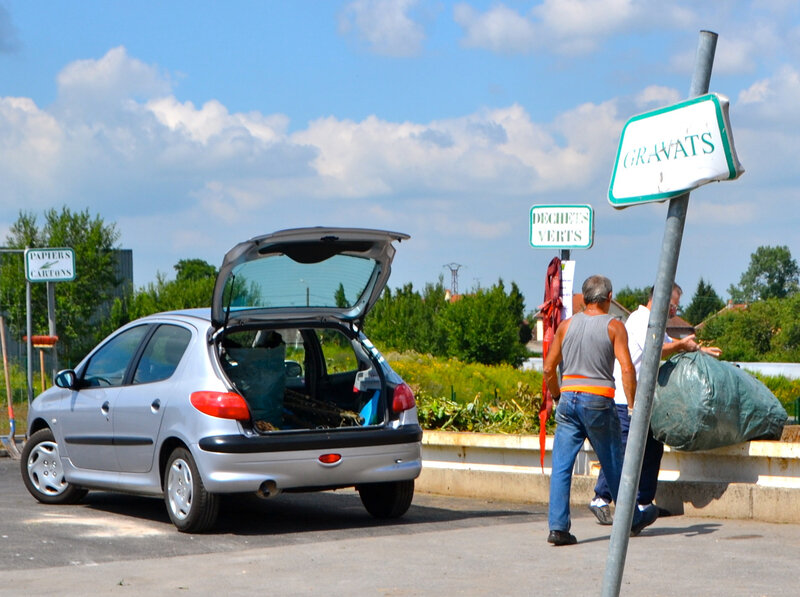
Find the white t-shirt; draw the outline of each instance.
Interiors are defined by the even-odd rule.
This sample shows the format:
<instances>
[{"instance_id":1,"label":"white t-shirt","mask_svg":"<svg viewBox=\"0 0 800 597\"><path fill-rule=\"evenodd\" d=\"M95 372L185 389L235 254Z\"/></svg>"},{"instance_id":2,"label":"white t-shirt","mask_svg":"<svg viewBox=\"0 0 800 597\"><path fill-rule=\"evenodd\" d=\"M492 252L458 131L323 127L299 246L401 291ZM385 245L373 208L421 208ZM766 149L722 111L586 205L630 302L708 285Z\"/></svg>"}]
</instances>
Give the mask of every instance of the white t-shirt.
<instances>
[{"instance_id":1,"label":"white t-shirt","mask_svg":"<svg viewBox=\"0 0 800 597\"><path fill-rule=\"evenodd\" d=\"M628 336L628 345L635 371L637 380L639 376L647 333L650 311L646 306L640 305L637 310L630 314L625 324L626 329ZM615 394L615 403L623 405L627 405L627 401L624 390L622 380L622 374L619 362L615 360L614 367L614 377L616 389ZM672 338L665 334L664 339L664 343L671 342Z\"/></svg>"}]
</instances>

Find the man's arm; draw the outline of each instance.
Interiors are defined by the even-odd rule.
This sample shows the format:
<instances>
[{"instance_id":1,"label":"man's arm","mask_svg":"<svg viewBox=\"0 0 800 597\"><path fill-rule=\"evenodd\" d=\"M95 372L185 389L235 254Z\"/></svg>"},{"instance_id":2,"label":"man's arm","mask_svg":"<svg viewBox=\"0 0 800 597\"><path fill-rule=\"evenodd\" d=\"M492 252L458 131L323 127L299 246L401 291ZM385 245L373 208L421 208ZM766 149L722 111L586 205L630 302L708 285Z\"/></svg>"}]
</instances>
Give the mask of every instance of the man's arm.
<instances>
[{"instance_id":1,"label":"man's arm","mask_svg":"<svg viewBox=\"0 0 800 597\"><path fill-rule=\"evenodd\" d=\"M609 337L613 344L615 356L619 362L622 375L622 382L627 401L628 408L633 408L636 389L636 374L628 346L628 335L625 326L618 320L615 319L610 322L608 327Z\"/></svg>"},{"instance_id":2,"label":"man's arm","mask_svg":"<svg viewBox=\"0 0 800 597\"><path fill-rule=\"evenodd\" d=\"M564 336L569 325L569 319L560 324L554 336L553 342L549 348L543 363L543 375L548 388L554 400L560 398L560 389L557 371L558 366L562 360L562 344Z\"/></svg>"},{"instance_id":3,"label":"man's arm","mask_svg":"<svg viewBox=\"0 0 800 597\"><path fill-rule=\"evenodd\" d=\"M703 347L698 344L695 339L695 335L692 334L678 340L671 339L663 344L661 355L662 359L666 359L673 354L681 352L694 352L698 350L715 357L719 357L722 351L717 347Z\"/></svg>"}]
</instances>

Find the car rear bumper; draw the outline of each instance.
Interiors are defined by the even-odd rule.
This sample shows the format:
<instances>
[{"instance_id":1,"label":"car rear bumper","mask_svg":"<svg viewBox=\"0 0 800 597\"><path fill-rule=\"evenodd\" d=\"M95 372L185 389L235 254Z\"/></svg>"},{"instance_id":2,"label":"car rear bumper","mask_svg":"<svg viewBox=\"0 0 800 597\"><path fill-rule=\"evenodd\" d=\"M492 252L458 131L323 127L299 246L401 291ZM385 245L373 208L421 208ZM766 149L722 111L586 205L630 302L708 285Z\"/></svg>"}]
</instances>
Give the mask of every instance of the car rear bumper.
<instances>
[{"instance_id":1,"label":"car rear bumper","mask_svg":"<svg viewBox=\"0 0 800 597\"><path fill-rule=\"evenodd\" d=\"M291 489L341 487L370 483L409 480L417 477L421 470L421 429L417 424L395 428L317 431L312 433L272 433L261 436L226 435L203 438L197 445L196 460L206 489L213 493L256 492L265 483L273 484L277 489ZM331 464L323 462L319 457L336 453L341 459Z\"/></svg>"}]
</instances>

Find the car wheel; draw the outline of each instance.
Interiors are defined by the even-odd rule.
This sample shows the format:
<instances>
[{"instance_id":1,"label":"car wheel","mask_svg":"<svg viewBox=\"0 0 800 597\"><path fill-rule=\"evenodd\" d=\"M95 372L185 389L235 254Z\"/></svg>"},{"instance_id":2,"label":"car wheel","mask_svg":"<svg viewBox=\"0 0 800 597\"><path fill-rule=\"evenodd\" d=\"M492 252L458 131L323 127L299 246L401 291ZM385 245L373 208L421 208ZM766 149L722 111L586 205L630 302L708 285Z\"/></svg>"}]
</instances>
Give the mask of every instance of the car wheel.
<instances>
[{"instance_id":1,"label":"car wheel","mask_svg":"<svg viewBox=\"0 0 800 597\"><path fill-rule=\"evenodd\" d=\"M361 485L357 487L362 503L368 512L376 518L397 518L405 514L412 502L414 491L414 480L403 481L369 484Z\"/></svg>"},{"instance_id":2,"label":"car wheel","mask_svg":"<svg viewBox=\"0 0 800 597\"><path fill-rule=\"evenodd\" d=\"M78 502L86 495L87 490L74 486L65 479L58 447L53 434L48 427L35 432L26 442L21 453L21 472L24 483L27 489L38 501L48 504L69 504Z\"/></svg>"},{"instance_id":3,"label":"car wheel","mask_svg":"<svg viewBox=\"0 0 800 597\"><path fill-rule=\"evenodd\" d=\"M219 504L217 496L206 491L191 453L184 447L174 449L167 462L165 470L165 501L170 518L180 532L202 532L211 528L215 523L219 508Z\"/></svg>"}]
</instances>

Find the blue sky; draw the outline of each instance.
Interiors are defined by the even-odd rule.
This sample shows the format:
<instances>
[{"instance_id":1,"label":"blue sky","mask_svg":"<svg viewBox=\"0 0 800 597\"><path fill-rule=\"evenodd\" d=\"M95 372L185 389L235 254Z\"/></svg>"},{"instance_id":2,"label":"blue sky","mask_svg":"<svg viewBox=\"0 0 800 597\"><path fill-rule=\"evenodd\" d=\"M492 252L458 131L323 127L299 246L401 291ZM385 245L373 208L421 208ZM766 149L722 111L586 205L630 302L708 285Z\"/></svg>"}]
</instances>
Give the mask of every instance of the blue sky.
<instances>
[{"instance_id":1,"label":"blue sky","mask_svg":"<svg viewBox=\"0 0 800 597\"><path fill-rule=\"evenodd\" d=\"M687 305L701 276L725 299L759 245L785 245L800 259L800 167L800 113L800 7L795 1L659 2L648 0L442 1L400 0L217 2L86 1L66 3L0 0L0 238L24 209L39 214L50 208L87 209L119 227L121 247L133 249L135 285L145 285L160 272L172 278L177 260L198 257L218 266L225 251L244 238L288 227L319 225L385 228L411 234L397 254L390 287L412 282L417 288L451 274L444 264L459 263L459 290L514 281L522 288L529 311L541 302L546 265L557 252L529 247L529 212L533 204L591 204L595 212L595 241L592 249L572 251L578 283L594 272L610 276L616 288L649 286L655 279L667 206L653 203L615 211L606 198L621 129L630 117L686 98L701 28L720 34L710 89L730 98L733 135L745 173L739 180L704 186L692 193L677 276Z\"/></svg>"}]
</instances>

